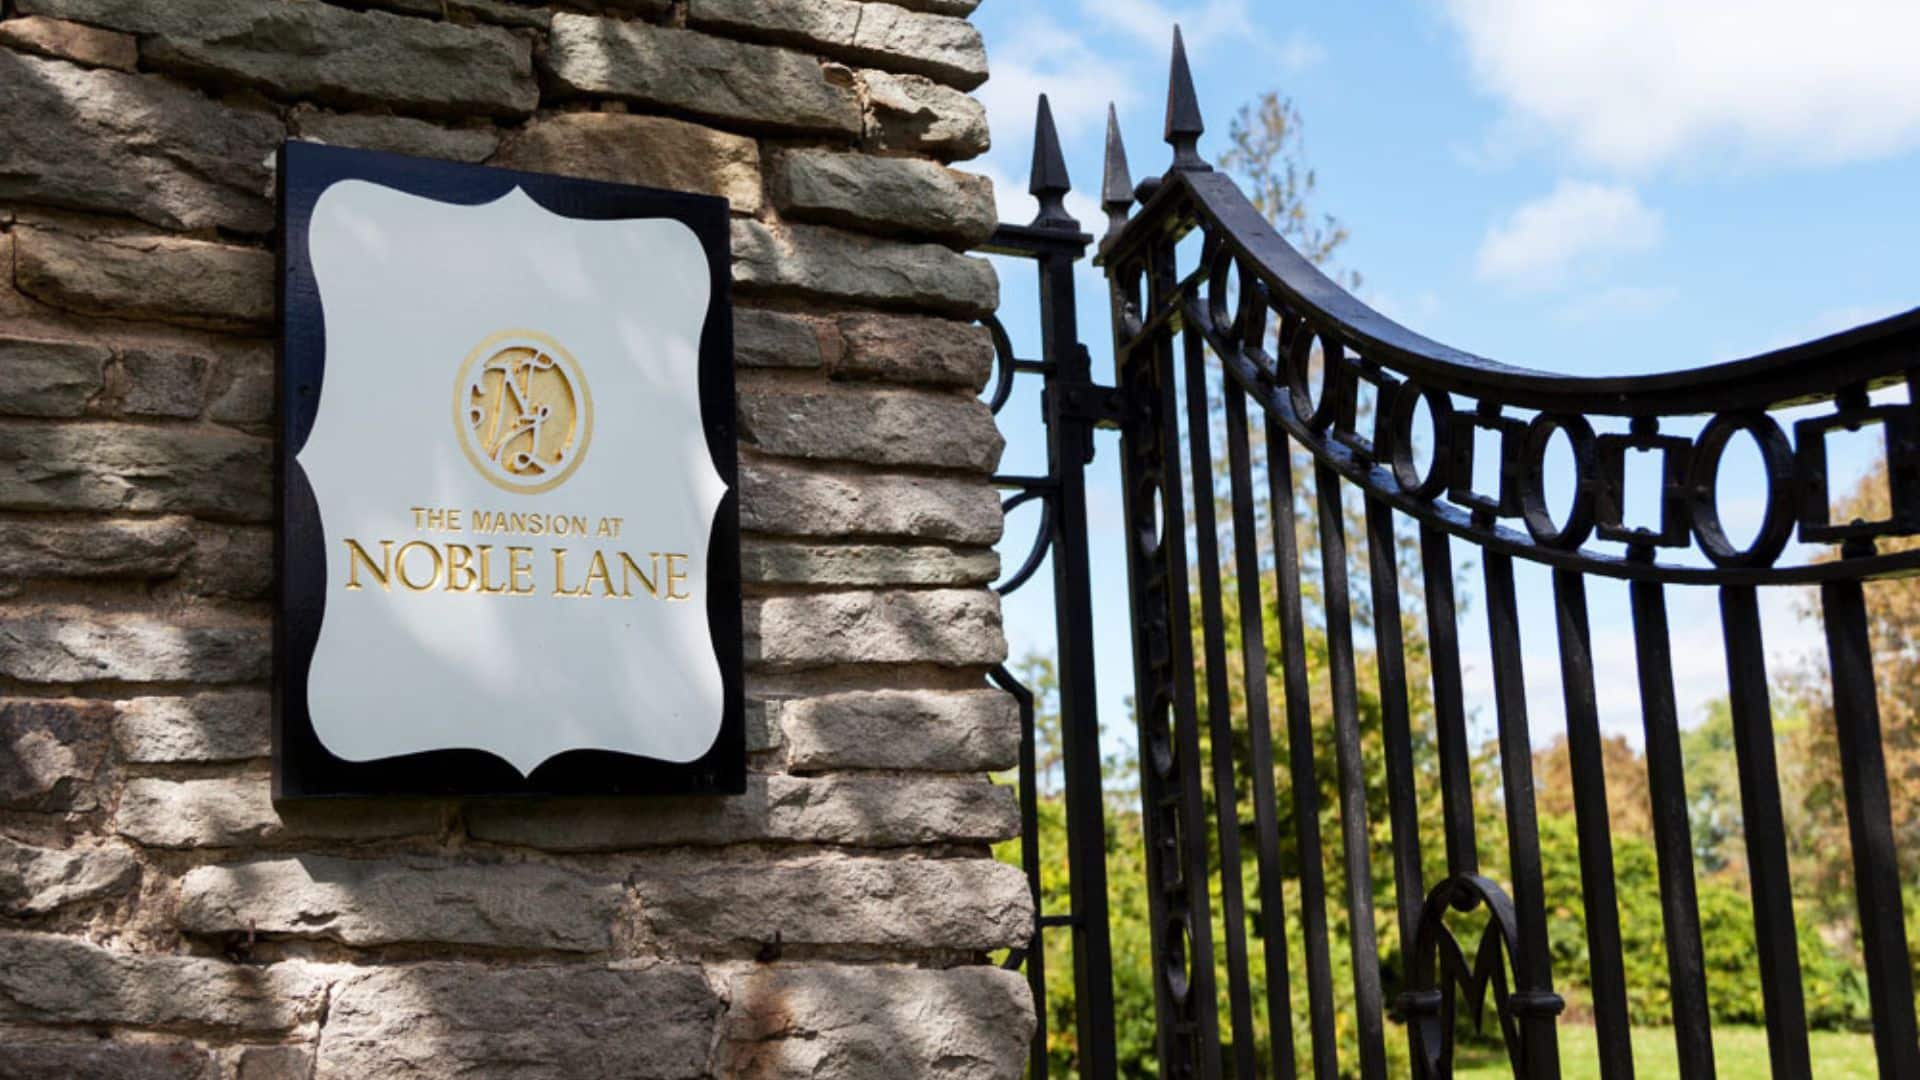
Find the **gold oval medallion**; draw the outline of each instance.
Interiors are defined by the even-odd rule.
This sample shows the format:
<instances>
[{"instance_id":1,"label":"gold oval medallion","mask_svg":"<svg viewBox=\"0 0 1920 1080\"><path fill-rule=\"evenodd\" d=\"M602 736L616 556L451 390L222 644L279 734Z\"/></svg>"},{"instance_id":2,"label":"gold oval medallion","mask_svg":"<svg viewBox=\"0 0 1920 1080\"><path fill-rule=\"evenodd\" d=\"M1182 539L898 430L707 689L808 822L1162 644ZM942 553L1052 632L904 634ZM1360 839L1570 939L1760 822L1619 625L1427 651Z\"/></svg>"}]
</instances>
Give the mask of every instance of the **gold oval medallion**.
<instances>
[{"instance_id":1,"label":"gold oval medallion","mask_svg":"<svg viewBox=\"0 0 1920 1080\"><path fill-rule=\"evenodd\" d=\"M456 375L452 416L460 444L471 464L492 483L508 491L530 494L552 489L568 478L583 460L592 432L592 402L583 373L572 355L550 336L525 329L508 329L489 336L470 352Z\"/></svg>"}]
</instances>

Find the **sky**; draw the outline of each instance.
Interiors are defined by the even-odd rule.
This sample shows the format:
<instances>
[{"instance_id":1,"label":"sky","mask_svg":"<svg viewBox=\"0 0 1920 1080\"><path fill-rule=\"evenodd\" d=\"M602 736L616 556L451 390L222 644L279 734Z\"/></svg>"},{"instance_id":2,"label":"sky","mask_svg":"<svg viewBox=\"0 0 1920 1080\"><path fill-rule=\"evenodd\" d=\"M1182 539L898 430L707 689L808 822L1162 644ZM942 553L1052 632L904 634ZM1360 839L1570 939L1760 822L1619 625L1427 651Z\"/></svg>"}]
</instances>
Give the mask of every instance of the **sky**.
<instances>
[{"instance_id":1,"label":"sky","mask_svg":"<svg viewBox=\"0 0 1920 1080\"><path fill-rule=\"evenodd\" d=\"M1233 111L1269 89L1291 98L1304 119L1305 154L1319 181L1314 204L1351 230L1338 264L1363 274L1362 299L1421 334L1499 361L1564 374L1623 374L1683 369L1764 352L1919 306L1920 66L1911 62L1920 8L1908 0L1833 0L1814 6L1777 0L1422 0L1399 4L1283 4L1262 0L1058 0L1044 4L986 0L972 18L985 37L992 77L980 90L996 145L966 167L994 179L1003 221L1028 222L1036 210L1025 192L1036 94L1048 93L1077 189L1067 206L1097 236L1106 226L1096 206L1107 104L1116 104L1136 179L1165 169L1170 154L1162 139L1171 27L1182 27L1208 129L1199 148L1217 160ZM1089 478L1099 705L1112 740L1130 741L1131 660L1115 438L1104 434ZM1726 690L1716 597L1709 589L1669 589L1678 701L1686 724ZM1641 741L1626 587L1594 579L1589 585L1603 727ZM1563 730L1548 574L1523 562L1518 571L1531 723L1537 747ZM1770 590L1763 609L1773 670L1815 655L1821 639L1799 590ZM1011 654L1052 650L1052 602L1045 570L1005 604ZM1476 568L1461 624L1469 708L1490 733L1491 689ZM1004 473L1045 470L1037 398L1028 387L1000 416L1009 443ZM1021 356L1038 354L1031 268L999 258L1004 319ZM1104 288L1091 267L1079 276L1081 338L1094 355L1097 380L1111 381L1111 342ZM1010 515L1002 560L1018 566L1039 522L1031 506ZM1723 486L1723 514L1740 518L1738 468ZM1836 482L1867 467L1865 450L1838 461Z\"/></svg>"}]
</instances>

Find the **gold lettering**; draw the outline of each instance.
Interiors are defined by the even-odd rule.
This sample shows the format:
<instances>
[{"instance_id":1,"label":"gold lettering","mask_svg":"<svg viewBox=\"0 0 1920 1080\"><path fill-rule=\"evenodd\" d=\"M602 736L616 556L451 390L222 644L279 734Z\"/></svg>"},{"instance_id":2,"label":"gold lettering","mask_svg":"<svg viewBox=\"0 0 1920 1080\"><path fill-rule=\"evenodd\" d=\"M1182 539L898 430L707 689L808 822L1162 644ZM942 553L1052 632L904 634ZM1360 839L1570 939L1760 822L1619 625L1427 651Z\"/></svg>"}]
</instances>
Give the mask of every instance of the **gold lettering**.
<instances>
[{"instance_id":1,"label":"gold lettering","mask_svg":"<svg viewBox=\"0 0 1920 1080\"><path fill-rule=\"evenodd\" d=\"M440 552L433 544L423 541L411 541L399 548L394 561L393 574L408 591L419 592L428 591L439 577L442 569L442 558ZM417 584L406 574L407 558L409 553L415 549L423 549L430 555L432 562L432 570L428 580L423 584Z\"/></svg>"},{"instance_id":2,"label":"gold lettering","mask_svg":"<svg viewBox=\"0 0 1920 1080\"><path fill-rule=\"evenodd\" d=\"M473 591L477 575L471 564L473 555L472 549L465 545L456 543L448 543L446 555L446 590L458 592Z\"/></svg>"},{"instance_id":3,"label":"gold lettering","mask_svg":"<svg viewBox=\"0 0 1920 1080\"><path fill-rule=\"evenodd\" d=\"M509 555L510 584L509 595L531 595L534 591L530 558L533 549L529 547L508 546L507 550ZM526 579L524 588L520 587L523 574ZM528 561L522 562L522 556L526 556Z\"/></svg>"},{"instance_id":4,"label":"gold lettering","mask_svg":"<svg viewBox=\"0 0 1920 1080\"><path fill-rule=\"evenodd\" d=\"M650 561L652 576L639 568L632 558L621 551L618 555L622 571L622 598L631 598L631 578L638 577L642 586L648 594L657 598L658 594L655 582L658 578L658 553L653 553Z\"/></svg>"},{"instance_id":5,"label":"gold lettering","mask_svg":"<svg viewBox=\"0 0 1920 1080\"><path fill-rule=\"evenodd\" d=\"M424 522L425 516L429 512L427 508L421 507L411 507L410 510L414 519L414 527L418 530L422 530L426 527Z\"/></svg>"},{"instance_id":6,"label":"gold lettering","mask_svg":"<svg viewBox=\"0 0 1920 1080\"><path fill-rule=\"evenodd\" d=\"M676 570L675 560L687 560L690 556L680 553L666 553L665 557L666 561L666 600L686 600L691 598L691 593L675 593L676 583L686 581L688 576L684 570Z\"/></svg>"},{"instance_id":7,"label":"gold lettering","mask_svg":"<svg viewBox=\"0 0 1920 1080\"><path fill-rule=\"evenodd\" d=\"M556 597L583 597L587 595L585 585L577 589L568 589L565 582L565 565L567 550L562 548L553 548L555 582L552 595Z\"/></svg>"},{"instance_id":8,"label":"gold lettering","mask_svg":"<svg viewBox=\"0 0 1920 1080\"><path fill-rule=\"evenodd\" d=\"M357 573L363 564L384 591L390 591L389 578L391 570L393 540L381 540L382 559L377 566L357 541L351 538L345 538L349 561L349 578L345 589L356 591L363 589Z\"/></svg>"},{"instance_id":9,"label":"gold lettering","mask_svg":"<svg viewBox=\"0 0 1920 1080\"><path fill-rule=\"evenodd\" d=\"M478 549L479 559L479 593L487 595L499 595L509 592L506 583L494 588L490 583L491 579L490 568L491 553L493 549L491 545L480 545Z\"/></svg>"},{"instance_id":10,"label":"gold lettering","mask_svg":"<svg viewBox=\"0 0 1920 1080\"><path fill-rule=\"evenodd\" d=\"M617 595L614 591L610 582L607 564L603 553L596 549L593 553L586 576L581 588L584 595L596 579L601 583L604 597L613 598Z\"/></svg>"},{"instance_id":11,"label":"gold lettering","mask_svg":"<svg viewBox=\"0 0 1920 1080\"><path fill-rule=\"evenodd\" d=\"M492 514L485 511L476 510L472 512L473 530L478 533L487 533L492 531Z\"/></svg>"},{"instance_id":12,"label":"gold lettering","mask_svg":"<svg viewBox=\"0 0 1920 1080\"><path fill-rule=\"evenodd\" d=\"M566 524L576 534L583 536L587 535L588 529L585 516L575 515L566 519Z\"/></svg>"}]
</instances>

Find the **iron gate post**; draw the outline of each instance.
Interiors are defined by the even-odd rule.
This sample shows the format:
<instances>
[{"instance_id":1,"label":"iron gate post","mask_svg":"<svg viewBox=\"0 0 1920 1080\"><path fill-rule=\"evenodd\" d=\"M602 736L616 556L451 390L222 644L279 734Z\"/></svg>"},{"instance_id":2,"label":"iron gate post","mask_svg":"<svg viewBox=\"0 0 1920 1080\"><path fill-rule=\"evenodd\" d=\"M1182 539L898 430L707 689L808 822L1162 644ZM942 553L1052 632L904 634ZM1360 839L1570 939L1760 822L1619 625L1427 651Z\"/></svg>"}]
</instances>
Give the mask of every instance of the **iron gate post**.
<instances>
[{"instance_id":1,"label":"iron gate post","mask_svg":"<svg viewBox=\"0 0 1920 1080\"><path fill-rule=\"evenodd\" d=\"M1049 470L1057 479L1052 542L1064 783L1067 813L1077 1040L1082 1076L1105 1078L1117 1075L1110 935L1107 907L1106 837L1091 605L1085 467L1091 460L1098 407L1088 353L1078 338L1074 270L1091 240L1063 207L1069 183L1053 122L1042 99L1031 187L1042 206L1036 225L1072 235L1074 244L1048 250L1039 256L1041 351L1051 371L1046 388Z\"/></svg>"},{"instance_id":2,"label":"iron gate post","mask_svg":"<svg viewBox=\"0 0 1920 1080\"><path fill-rule=\"evenodd\" d=\"M1107 900L1105 812L1095 676L1085 468L1093 458L1095 428L1116 418L1113 392L1092 382L1090 356L1078 336L1074 273L1092 240L1063 206L1070 184L1047 99L1039 98L1030 191L1041 204L1031 225L1000 225L985 250L1032 259L1038 270L1043 415L1047 434L1048 471L1043 485L1047 517L1043 542L1036 550L1050 552L1053 575L1070 911L1063 921L1037 912L1034 952L1042 948L1041 929L1065 921L1072 936L1079 1075L1104 1080L1117 1076L1111 948ZM1035 1074L1044 1075L1044 1017L1036 1041ZM1029 827L1025 844L1038 841Z\"/></svg>"}]
</instances>

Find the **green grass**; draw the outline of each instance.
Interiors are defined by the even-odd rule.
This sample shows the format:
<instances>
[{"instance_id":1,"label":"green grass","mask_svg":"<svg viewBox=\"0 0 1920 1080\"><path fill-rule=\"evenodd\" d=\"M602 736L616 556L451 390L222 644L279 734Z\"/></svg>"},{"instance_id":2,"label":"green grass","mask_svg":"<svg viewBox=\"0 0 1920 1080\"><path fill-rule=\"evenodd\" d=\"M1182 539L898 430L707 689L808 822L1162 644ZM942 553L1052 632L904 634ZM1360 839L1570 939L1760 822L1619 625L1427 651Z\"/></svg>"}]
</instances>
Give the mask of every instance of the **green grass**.
<instances>
[{"instance_id":1,"label":"green grass","mask_svg":"<svg viewBox=\"0 0 1920 1080\"><path fill-rule=\"evenodd\" d=\"M1814 1073L1821 1080L1871 1080L1878 1075L1869 1033L1813 1032L1809 1041ZM1717 1026L1712 1033L1718 1075L1727 1078L1758 1078L1770 1075L1766 1033L1763 1027ZM1636 1080L1678 1080L1672 1030L1661 1028L1635 1028L1632 1034ZM1597 1080L1596 1031L1590 1026L1566 1023L1559 1026L1562 1076L1565 1080ZM1511 1073L1503 1047L1464 1047L1456 1058L1456 1080L1509 1080Z\"/></svg>"}]
</instances>

